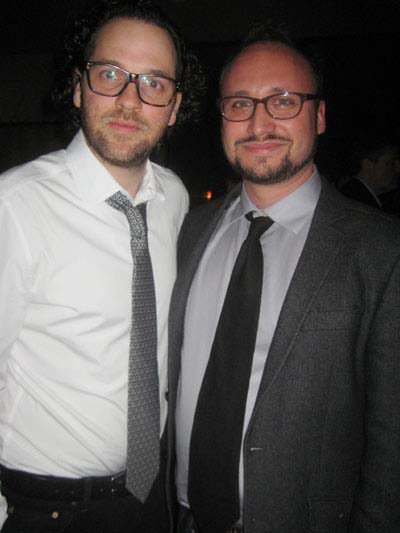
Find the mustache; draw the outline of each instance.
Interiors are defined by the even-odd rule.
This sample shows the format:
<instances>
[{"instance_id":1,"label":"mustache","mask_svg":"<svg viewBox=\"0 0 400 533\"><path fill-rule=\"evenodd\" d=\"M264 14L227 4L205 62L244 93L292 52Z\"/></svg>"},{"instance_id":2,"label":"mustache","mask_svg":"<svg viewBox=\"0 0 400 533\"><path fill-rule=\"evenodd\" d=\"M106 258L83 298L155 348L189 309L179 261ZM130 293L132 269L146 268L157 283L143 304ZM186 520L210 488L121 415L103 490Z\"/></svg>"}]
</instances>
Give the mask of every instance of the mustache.
<instances>
[{"instance_id":1,"label":"mustache","mask_svg":"<svg viewBox=\"0 0 400 533\"><path fill-rule=\"evenodd\" d=\"M239 139L235 142L235 146L249 142L264 142L270 140L282 141L286 142L290 142L290 139L280 136L273 134L269 134L261 136L251 135Z\"/></svg>"},{"instance_id":2,"label":"mustache","mask_svg":"<svg viewBox=\"0 0 400 533\"><path fill-rule=\"evenodd\" d=\"M105 116L105 121L108 123L115 121L119 121L131 123L143 130L147 129L148 127L147 123L142 120L138 118L137 114L133 112L123 111L118 112L114 112L109 114Z\"/></svg>"}]
</instances>

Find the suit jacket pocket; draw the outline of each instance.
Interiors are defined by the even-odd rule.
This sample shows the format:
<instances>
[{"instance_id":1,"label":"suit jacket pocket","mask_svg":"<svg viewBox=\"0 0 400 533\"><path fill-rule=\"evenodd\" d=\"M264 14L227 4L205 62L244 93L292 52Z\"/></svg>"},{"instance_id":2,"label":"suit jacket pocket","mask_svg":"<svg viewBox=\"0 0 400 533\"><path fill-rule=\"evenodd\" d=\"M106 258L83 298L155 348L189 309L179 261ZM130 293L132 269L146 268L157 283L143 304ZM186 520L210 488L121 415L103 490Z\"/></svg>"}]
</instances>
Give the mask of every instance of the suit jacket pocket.
<instances>
[{"instance_id":1,"label":"suit jacket pocket","mask_svg":"<svg viewBox=\"0 0 400 533\"><path fill-rule=\"evenodd\" d=\"M309 500L310 532L313 533L345 533L348 531L352 502L344 500L342 501L331 501Z\"/></svg>"},{"instance_id":2,"label":"suit jacket pocket","mask_svg":"<svg viewBox=\"0 0 400 533\"><path fill-rule=\"evenodd\" d=\"M358 325L361 315L361 311L358 307L353 309L331 310L312 311L306 318L302 330L339 330L352 329Z\"/></svg>"}]
</instances>

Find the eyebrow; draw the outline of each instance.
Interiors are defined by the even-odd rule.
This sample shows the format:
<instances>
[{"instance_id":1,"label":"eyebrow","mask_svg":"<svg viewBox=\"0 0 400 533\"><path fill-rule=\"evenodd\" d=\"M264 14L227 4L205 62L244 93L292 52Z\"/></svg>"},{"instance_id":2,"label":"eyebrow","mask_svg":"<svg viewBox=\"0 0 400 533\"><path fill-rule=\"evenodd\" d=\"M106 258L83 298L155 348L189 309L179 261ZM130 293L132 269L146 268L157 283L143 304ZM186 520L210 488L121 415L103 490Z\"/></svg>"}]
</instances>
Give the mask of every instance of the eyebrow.
<instances>
[{"instance_id":1,"label":"eyebrow","mask_svg":"<svg viewBox=\"0 0 400 533\"><path fill-rule=\"evenodd\" d=\"M118 61L105 59L90 59L90 61L104 63L109 65L118 67L129 72L132 72L124 66ZM151 74L151 75L167 77L171 78L175 77L170 75L166 73L166 72L159 69L149 69L139 73L134 73L137 74Z\"/></svg>"},{"instance_id":2,"label":"eyebrow","mask_svg":"<svg viewBox=\"0 0 400 533\"><path fill-rule=\"evenodd\" d=\"M289 91L286 89L282 87L271 87L269 91L271 95L278 94L282 94L288 92L292 92L294 91ZM250 96L251 92L252 91L244 90L239 90L232 93L230 94L233 96Z\"/></svg>"}]
</instances>

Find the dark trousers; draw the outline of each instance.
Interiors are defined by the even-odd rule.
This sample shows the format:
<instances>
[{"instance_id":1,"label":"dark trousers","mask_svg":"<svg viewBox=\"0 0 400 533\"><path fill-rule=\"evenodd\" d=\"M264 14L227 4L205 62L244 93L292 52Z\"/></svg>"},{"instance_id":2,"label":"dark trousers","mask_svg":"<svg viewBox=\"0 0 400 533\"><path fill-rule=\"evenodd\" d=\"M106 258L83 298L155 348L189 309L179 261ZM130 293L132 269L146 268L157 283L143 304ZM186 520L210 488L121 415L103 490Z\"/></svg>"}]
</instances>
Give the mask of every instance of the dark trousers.
<instances>
[{"instance_id":1,"label":"dark trousers","mask_svg":"<svg viewBox=\"0 0 400 533\"><path fill-rule=\"evenodd\" d=\"M190 510L180 506L178 513L176 533L197 533L198 529L195 523L194 518Z\"/></svg>"},{"instance_id":2,"label":"dark trousers","mask_svg":"<svg viewBox=\"0 0 400 533\"><path fill-rule=\"evenodd\" d=\"M178 517L177 522L176 533L201 533L201 531L198 527L194 519L192 512L188 509L180 505L178 512ZM218 533L244 533L242 526L233 526L226 528L228 529L222 530L211 526L206 530L210 532L218 531Z\"/></svg>"},{"instance_id":3,"label":"dark trousers","mask_svg":"<svg viewBox=\"0 0 400 533\"><path fill-rule=\"evenodd\" d=\"M35 509L19 504L18 501L9 503L9 515L2 529L2 533L48 533L52 532L73 533L121 533L130 532L151 533L168 532L167 521L160 512L161 508L157 509L157 514L146 515L141 504L132 496L120 497L113 500L99 500L91 503L84 509L67 507L60 504L47 509Z\"/></svg>"},{"instance_id":4,"label":"dark trousers","mask_svg":"<svg viewBox=\"0 0 400 533\"><path fill-rule=\"evenodd\" d=\"M90 501L86 504L73 504L62 502L46 502L33 498L27 499L16 494L7 494L8 512L8 517L2 529L2 533L47 533L51 532L74 533L125 533L129 532L148 533L168 533L168 521L166 509L163 484L157 479L149 496L143 504L127 492L112 499L108 498Z\"/></svg>"},{"instance_id":5,"label":"dark trousers","mask_svg":"<svg viewBox=\"0 0 400 533\"><path fill-rule=\"evenodd\" d=\"M115 497L96 498L85 501L61 501L39 498L34 494L18 493L18 486L8 490L6 483L2 490L6 497L8 506L8 516L0 533L129 533L168 533L169 527L165 494L165 455L163 438L162 447L161 469L148 497L143 504L123 488Z\"/></svg>"}]
</instances>

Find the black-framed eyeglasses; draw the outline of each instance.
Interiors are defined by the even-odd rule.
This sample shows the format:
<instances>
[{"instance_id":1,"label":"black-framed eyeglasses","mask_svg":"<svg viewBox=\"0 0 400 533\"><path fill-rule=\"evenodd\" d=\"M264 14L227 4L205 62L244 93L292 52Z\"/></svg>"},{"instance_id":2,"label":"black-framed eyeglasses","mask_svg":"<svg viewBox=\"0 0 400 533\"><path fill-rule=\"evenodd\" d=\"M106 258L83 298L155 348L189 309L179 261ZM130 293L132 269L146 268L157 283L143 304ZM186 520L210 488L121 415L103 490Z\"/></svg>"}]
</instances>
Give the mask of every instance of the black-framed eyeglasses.
<instances>
[{"instance_id":1,"label":"black-framed eyeglasses","mask_svg":"<svg viewBox=\"0 0 400 533\"><path fill-rule=\"evenodd\" d=\"M223 97L218 100L218 105L221 113L224 118L229 121L239 122L249 120L254 115L256 108L259 103L263 104L267 112L272 118L282 120L290 119L296 117L301 111L305 101L321 99L319 95L305 93L283 92L285 93L274 94L261 99L245 96L229 96Z\"/></svg>"},{"instance_id":2,"label":"black-framed eyeglasses","mask_svg":"<svg viewBox=\"0 0 400 533\"><path fill-rule=\"evenodd\" d=\"M138 95L141 101L149 105L160 107L164 107L169 105L179 89L179 84L176 80L162 75L146 73L140 74L132 73L120 67L106 62L88 61L85 66L89 88L94 93L104 96L115 97L121 95L129 83L135 83Z\"/></svg>"}]
</instances>

